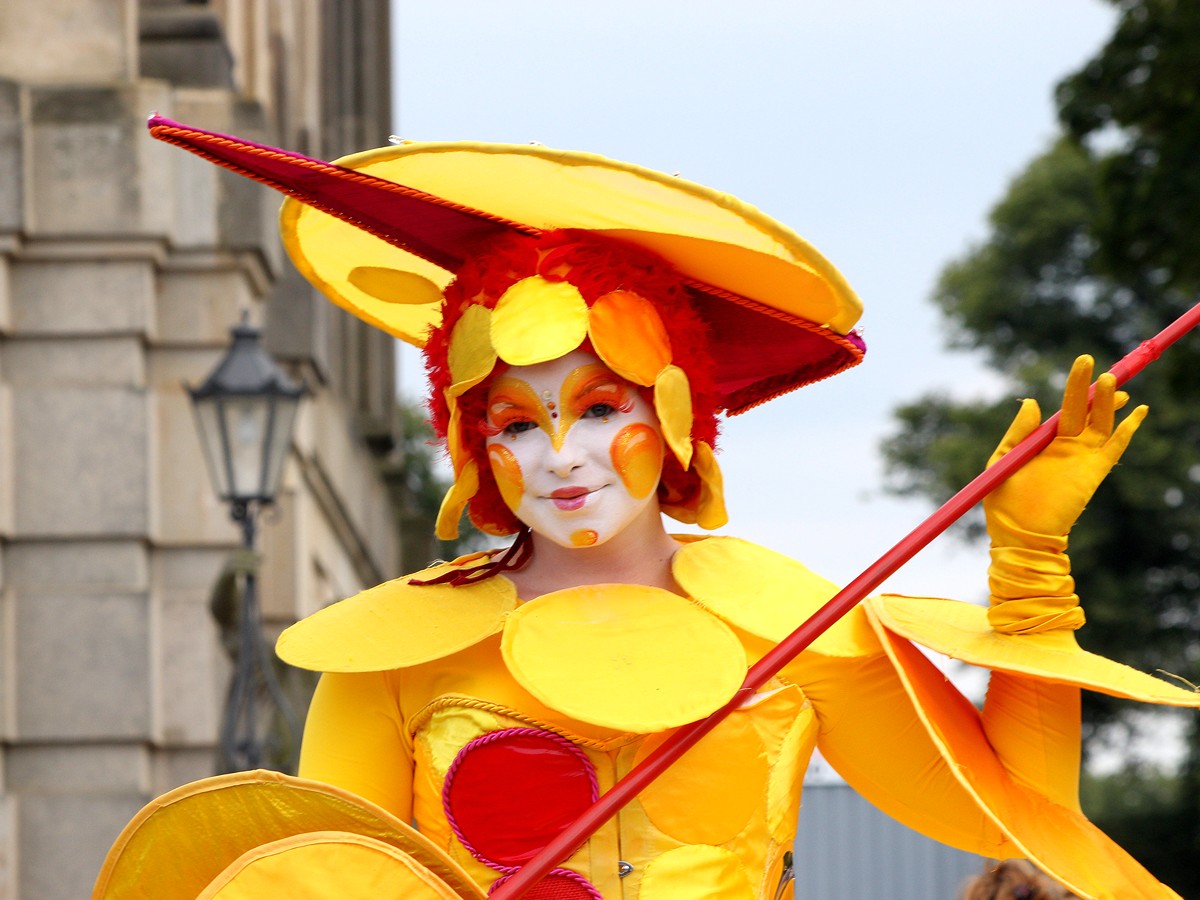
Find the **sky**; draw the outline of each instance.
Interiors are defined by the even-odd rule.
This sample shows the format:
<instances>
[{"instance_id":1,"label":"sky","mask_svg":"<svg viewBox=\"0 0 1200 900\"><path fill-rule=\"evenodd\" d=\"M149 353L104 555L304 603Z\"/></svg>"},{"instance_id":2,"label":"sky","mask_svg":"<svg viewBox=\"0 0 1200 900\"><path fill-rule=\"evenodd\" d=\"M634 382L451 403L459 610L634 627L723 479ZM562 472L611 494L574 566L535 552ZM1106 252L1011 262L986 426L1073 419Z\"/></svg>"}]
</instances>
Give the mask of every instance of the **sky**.
<instances>
[{"instance_id":1,"label":"sky","mask_svg":"<svg viewBox=\"0 0 1200 900\"><path fill-rule=\"evenodd\" d=\"M1056 135L1052 86L1098 51L1115 23L1112 7L1100 0L687 0L607 0L603 4L526 0L393 0L394 132L411 140L489 140L589 151L672 173L740 197L790 226L834 262L863 300L867 358L858 368L726 421L719 449L731 522L721 530L782 551L840 583L855 577L933 511L926 503L887 495L879 443L893 429L892 410L934 390L962 397L995 396L1000 386L976 357L945 350L945 330L930 298L941 268L987 236L987 214L1011 181ZM986 550L946 535L885 582L888 591L982 601L986 594ZM414 351L402 365L401 392L413 398L425 391Z\"/></svg>"}]
</instances>

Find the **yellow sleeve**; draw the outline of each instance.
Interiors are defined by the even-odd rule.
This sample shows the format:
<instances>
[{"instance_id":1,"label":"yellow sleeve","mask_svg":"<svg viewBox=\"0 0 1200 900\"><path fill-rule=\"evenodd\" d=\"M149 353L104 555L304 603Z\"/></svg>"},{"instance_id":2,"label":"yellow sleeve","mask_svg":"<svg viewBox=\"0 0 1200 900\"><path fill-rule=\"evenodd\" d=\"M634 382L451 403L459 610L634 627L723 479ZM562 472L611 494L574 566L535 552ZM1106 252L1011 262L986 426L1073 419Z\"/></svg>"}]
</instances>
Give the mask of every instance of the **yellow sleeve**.
<instances>
[{"instance_id":1,"label":"yellow sleeve","mask_svg":"<svg viewBox=\"0 0 1200 900\"><path fill-rule=\"evenodd\" d=\"M854 788L881 811L933 839L967 851L997 859L1017 855L1017 850L959 781L921 721L891 661L866 624L862 607L849 612L847 619L855 621L856 640L826 647L829 652L806 651L784 671L788 679L795 680L812 702L819 721L818 746L823 756ZM947 682L947 696L956 702L963 716L978 722L978 712Z\"/></svg>"},{"instance_id":2,"label":"yellow sleeve","mask_svg":"<svg viewBox=\"0 0 1200 900\"><path fill-rule=\"evenodd\" d=\"M299 770L299 776L338 786L374 802L408 823L412 818L413 749L402 720L392 672L368 672L364 673L327 673L322 675L309 710L304 733Z\"/></svg>"},{"instance_id":3,"label":"yellow sleeve","mask_svg":"<svg viewBox=\"0 0 1200 900\"><path fill-rule=\"evenodd\" d=\"M1003 767L1018 781L1038 791L1054 802L1075 811L1080 811L1078 786L1081 760L1080 721L1080 690L1073 686L1051 683L1002 671L992 671L982 716L985 734Z\"/></svg>"}]
</instances>

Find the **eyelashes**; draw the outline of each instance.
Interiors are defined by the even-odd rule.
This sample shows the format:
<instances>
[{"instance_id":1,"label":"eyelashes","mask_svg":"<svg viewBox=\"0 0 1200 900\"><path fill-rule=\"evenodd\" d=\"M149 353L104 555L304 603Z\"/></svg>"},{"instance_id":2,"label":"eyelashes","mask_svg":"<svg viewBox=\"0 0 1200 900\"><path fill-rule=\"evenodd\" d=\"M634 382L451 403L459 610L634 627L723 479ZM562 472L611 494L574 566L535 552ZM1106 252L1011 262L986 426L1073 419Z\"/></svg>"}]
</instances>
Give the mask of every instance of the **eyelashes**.
<instances>
[{"instance_id":1,"label":"eyelashes","mask_svg":"<svg viewBox=\"0 0 1200 900\"><path fill-rule=\"evenodd\" d=\"M486 418L479 422L479 429L486 437L494 437L510 429L515 433L537 426L536 417L530 415L528 411L521 407L502 401L489 405Z\"/></svg>"},{"instance_id":2,"label":"eyelashes","mask_svg":"<svg viewBox=\"0 0 1200 900\"><path fill-rule=\"evenodd\" d=\"M591 387L581 394L573 403L573 411L578 419L582 417L595 407L610 407L614 412L627 413L632 411L634 407L634 401L629 391L618 385L608 383Z\"/></svg>"}]
</instances>

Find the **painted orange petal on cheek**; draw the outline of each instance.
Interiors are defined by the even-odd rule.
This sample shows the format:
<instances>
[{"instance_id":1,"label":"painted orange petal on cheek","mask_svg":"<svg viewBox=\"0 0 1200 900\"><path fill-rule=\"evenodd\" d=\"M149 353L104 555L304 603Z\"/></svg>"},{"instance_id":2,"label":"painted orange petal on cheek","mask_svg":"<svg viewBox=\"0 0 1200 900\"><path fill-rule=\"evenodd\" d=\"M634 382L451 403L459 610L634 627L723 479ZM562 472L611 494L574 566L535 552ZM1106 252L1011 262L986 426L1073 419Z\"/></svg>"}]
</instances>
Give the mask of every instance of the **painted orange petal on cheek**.
<instances>
[{"instance_id":1,"label":"painted orange petal on cheek","mask_svg":"<svg viewBox=\"0 0 1200 900\"><path fill-rule=\"evenodd\" d=\"M612 462L630 495L636 499L643 499L656 489L661 475L663 456L663 442L657 431L645 423L636 423L623 428L615 437L611 446Z\"/></svg>"},{"instance_id":2,"label":"painted orange petal on cheek","mask_svg":"<svg viewBox=\"0 0 1200 900\"><path fill-rule=\"evenodd\" d=\"M524 494L523 476L519 463L513 454L507 448L500 445L491 445L488 449L490 467L503 500L510 510L515 512L520 505Z\"/></svg>"}]
</instances>

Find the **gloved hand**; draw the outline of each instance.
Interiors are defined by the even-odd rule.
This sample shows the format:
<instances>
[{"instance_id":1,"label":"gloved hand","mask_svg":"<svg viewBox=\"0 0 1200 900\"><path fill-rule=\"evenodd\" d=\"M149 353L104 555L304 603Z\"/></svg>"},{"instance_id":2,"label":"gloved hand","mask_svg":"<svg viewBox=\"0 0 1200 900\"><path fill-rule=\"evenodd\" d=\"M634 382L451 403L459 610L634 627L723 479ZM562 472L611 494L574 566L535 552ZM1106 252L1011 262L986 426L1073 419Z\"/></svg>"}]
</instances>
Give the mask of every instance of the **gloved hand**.
<instances>
[{"instance_id":1,"label":"gloved hand","mask_svg":"<svg viewBox=\"0 0 1200 900\"><path fill-rule=\"evenodd\" d=\"M1100 375L1090 408L1088 398L1094 363L1091 356L1077 358L1068 376L1057 433L1053 441L984 500L987 529L992 542L992 564L989 570L992 607L988 616L994 629L1010 634L1062 628L1077 628L1083 623L1065 550L1070 529L1112 467L1117 463L1149 409L1140 405L1114 428L1115 411L1126 404L1129 395L1115 390L1115 378L1107 373ZM1037 402L1027 398L989 462L989 467L1040 425L1041 415Z\"/></svg>"},{"instance_id":2,"label":"gloved hand","mask_svg":"<svg viewBox=\"0 0 1200 900\"><path fill-rule=\"evenodd\" d=\"M994 546L1026 546L1025 535L1064 539L1101 482L1118 461L1149 410L1140 405L1114 429L1115 411L1126 404L1129 395L1115 390L1115 378L1107 372L1098 378L1094 399L1089 410L1088 395L1094 364L1092 357L1084 355L1075 360L1068 376L1057 433L1051 444L983 500L989 533ZM1040 408L1035 400L1026 399L988 464L994 464L1041 423Z\"/></svg>"}]
</instances>

